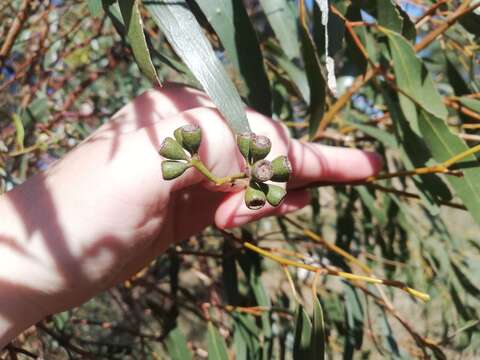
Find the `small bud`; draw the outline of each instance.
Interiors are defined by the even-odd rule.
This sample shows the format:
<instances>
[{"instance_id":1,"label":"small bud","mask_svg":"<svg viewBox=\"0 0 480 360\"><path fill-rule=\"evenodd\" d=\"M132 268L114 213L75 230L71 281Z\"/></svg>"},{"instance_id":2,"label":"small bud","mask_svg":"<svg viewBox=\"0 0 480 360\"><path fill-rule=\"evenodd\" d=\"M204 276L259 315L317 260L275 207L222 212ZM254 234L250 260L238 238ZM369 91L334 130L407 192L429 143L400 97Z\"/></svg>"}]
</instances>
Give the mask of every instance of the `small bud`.
<instances>
[{"instance_id":1,"label":"small bud","mask_svg":"<svg viewBox=\"0 0 480 360\"><path fill-rule=\"evenodd\" d=\"M279 205L283 200L285 197L287 193L285 189L277 185L269 184L268 183L268 188L267 192L266 199L270 205L274 206L274 207Z\"/></svg>"},{"instance_id":2,"label":"small bud","mask_svg":"<svg viewBox=\"0 0 480 360\"><path fill-rule=\"evenodd\" d=\"M268 138L268 137L261 135L253 135L250 142L250 155L252 159L253 164L254 163L259 160L263 159L267 156L271 149L271 142Z\"/></svg>"},{"instance_id":3,"label":"small bud","mask_svg":"<svg viewBox=\"0 0 480 360\"><path fill-rule=\"evenodd\" d=\"M171 180L176 178L183 174L190 166L189 164L177 161L176 161L164 160L161 165L162 169L162 173L164 180Z\"/></svg>"},{"instance_id":4,"label":"small bud","mask_svg":"<svg viewBox=\"0 0 480 360\"><path fill-rule=\"evenodd\" d=\"M187 160L189 159L187 155L180 144L177 141L170 137L167 137L163 142L160 148L159 153L159 154L168 159L173 160Z\"/></svg>"},{"instance_id":5,"label":"small bud","mask_svg":"<svg viewBox=\"0 0 480 360\"><path fill-rule=\"evenodd\" d=\"M201 130L198 125L190 124L181 127L181 137L182 141L181 143L185 149L187 149L192 155L197 153L201 142L202 135Z\"/></svg>"},{"instance_id":6,"label":"small bud","mask_svg":"<svg viewBox=\"0 0 480 360\"><path fill-rule=\"evenodd\" d=\"M291 164L286 156L279 156L272 161L273 175L271 179L272 181L279 182L288 182L289 179L291 174L292 170Z\"/></svg>"},{"instance_id":7,"label":"small bud","mask_svg":"<svg viewBox=\"0 0 480 360\"><path fill-rule=\"evenodd\" d=\"M246 133L238 134L237 137L237 145L242 155L246 161L248 161L250 150L250 141L252 137L253 134L250 132L244 132Z\"/></svg>"},{"instance_id":8,"label":"small bud","mask_svg":"<svg viewBox=\"0 0 480 360\"><path fill-rule=\"evenodd\" d=\"M265 192L260 189L262 188L258 185L260 184L251 183L246 189L245 194L245 198L244 198L246 206L250 209L252 210L256 210L260 209L265 205L266 201L266 197Z\"/></svg>"},{"instance_id":9,"label":"small bud","mask_svg":"<svg viewBox=\"0 0 480 360\"><path fill-rule=\"evenodd\" d=\"M253 179L259 182L263 182L267 181L271 179L273 175L273 170L271 162L267 160L260 160L253 164L252 168L251 169L251 175Z\"/></svg>"}]
</instances>

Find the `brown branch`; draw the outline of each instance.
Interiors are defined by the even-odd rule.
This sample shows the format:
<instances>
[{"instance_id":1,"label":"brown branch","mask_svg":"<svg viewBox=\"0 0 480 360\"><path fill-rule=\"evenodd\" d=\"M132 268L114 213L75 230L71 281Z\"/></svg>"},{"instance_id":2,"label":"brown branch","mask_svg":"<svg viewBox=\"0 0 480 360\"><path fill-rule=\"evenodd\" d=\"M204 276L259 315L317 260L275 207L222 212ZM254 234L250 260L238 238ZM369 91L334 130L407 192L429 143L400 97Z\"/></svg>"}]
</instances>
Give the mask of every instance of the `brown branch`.
<instances>
[{"instance_id":1,"label":"brown branch","mask_svg":"<svg viewBox=\"0 0 480 360\"><path fill-rule=\"evenodd\" d=\"M432 43L436 38L448 30L457 20L463 16L479 7L480 3L478 3L469 7L471 0L466 0L458 7L456 11L451 14L446 20L446 21L423 37L422 40L415 45L415 51L418 52L422 50Z\"/></svg>"},{"instance_id":2,"label":"brown branch","mask_svg":"<svg viewBox=\"0 0 480 360\"><path fill-rule=\"evenodd\" d=\"M32 1L30 0L23 0L18 13L11 26L7 34L4 42L0 49L0 65L2 65L8 56L14 44L16 39L20 33L24 24L28 17L31 9Z\"/></svg>"}]
</instances>

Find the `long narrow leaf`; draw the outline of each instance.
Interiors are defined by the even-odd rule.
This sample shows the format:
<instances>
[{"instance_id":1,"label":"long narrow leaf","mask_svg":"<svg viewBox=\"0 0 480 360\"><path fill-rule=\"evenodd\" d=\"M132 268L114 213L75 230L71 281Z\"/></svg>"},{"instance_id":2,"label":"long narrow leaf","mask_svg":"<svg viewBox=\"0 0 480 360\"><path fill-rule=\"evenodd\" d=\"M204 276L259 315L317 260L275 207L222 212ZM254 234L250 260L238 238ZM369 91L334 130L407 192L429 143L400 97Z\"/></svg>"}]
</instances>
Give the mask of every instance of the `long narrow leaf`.
<instances>
[{"instance_id":1,"label":"long narrow leaf","mask_svg":"<svg viewBox=\"0 0 480 360\"><path fill-rule=\"evenodd\" d=\"M191 354L188 348L186 340L184 336L178 327L169 332L166 340L166 344L169 356L173 360L191 360L192 358Z\"/></svg>"},{"instance_id":2,"label":"long narrow leaf","mask_svg":"<svg viewBox=\"0 0 480 360\"><path fill-rule=\"evenodd\" d=\"M326 84L321 69L321 67L314 41L309 31L307 23L305 6L303 1L299 1L300 11L300 16L299 23L302 53L310 91L310 109L309 132L310 138L315 135L320 123L322 117L324 113L326 92Z\"/></svg>"},{"instance_id":3,"label":"long narrow leaf","mask_svg":"<svg viewBox=\"0 0 480 360\"><path fill-rule=\"evenodd\" d=\"M313 324L311 336L310 347L310 360L323 360L325 357L325 335L324 320L322 308L318 297L315 297L314 301L313 318Z\"/></svg>"},{"instance_id":4,"label":"long narrow leaf","mask_svg":"<svg viewBox=\"0 0 480 360\"><path fill-rule=\"evenodd\" d=\"M300 51L298 43L298 34L296 14L295 9L288 0L260 0L260 3L269 22L279 42L282 49L288 58L290 59L300 58Z\"/></svg>"},{"instance_id":5,"label":"long narrow leaf","mask_svg":"<svg viewBox=\"0 0 480 360\"><path fill-rule=\"evenodd\" d=\"M208 322L208 360L228 360L227 348L225 342L224 338L223 338L215 327L212 322Z\"/></svg>"},{"instance_id":6,"label":"long narrow leaf","mask_svg":"<svg viewBox=\"0 0 480 360\"><path fill-rule=\"evenodd\" d=\"M205 36L201 28L184 0L153 0L143 2L156 23L164 34L175 51L186 64L206 91L225 118L232 130L237 133L242 133L250 130L243 103L234 86Z\"/></svg>"},{"instance_id":7,"label":"long narrow leaf","mask_svg":"<svg viewBox=\"0 0 480 360\"><path fill-rule=\"evenodd\" d=\"M151 59L145 36L143 30L143 24L139 9L139 0L120 0L119 3L121 13L126 29L126 35L133 52L134 56L139 67L143 74L155 85L160 84L160 80L158 76L155 68Z\"/></svg>"},{"instance_id":8,"label":"long narrow leaf","mask_svg":"<svg viewBox=\"0 0 480 360\"><path fill-rule=\"evenodd\" d=\"M195 0L205 15L219 37L226 51L227 55L240 75L244 83L249 105L258 111L268 116L271 116L271 98L270 85L265 71L263 58L254 29L242 2L235 0Z\"/></svg>"}]
</instances>

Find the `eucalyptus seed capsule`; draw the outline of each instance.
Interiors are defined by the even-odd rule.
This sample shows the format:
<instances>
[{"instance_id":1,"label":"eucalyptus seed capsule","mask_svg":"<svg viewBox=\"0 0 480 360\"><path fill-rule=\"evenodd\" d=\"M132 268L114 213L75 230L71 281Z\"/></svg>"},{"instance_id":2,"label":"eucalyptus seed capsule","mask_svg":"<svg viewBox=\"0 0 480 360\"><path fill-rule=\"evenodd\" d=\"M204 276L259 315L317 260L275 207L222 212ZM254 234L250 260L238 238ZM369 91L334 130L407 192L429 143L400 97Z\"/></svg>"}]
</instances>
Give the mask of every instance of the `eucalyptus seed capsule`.
<instances>
[{"instance_id":1,"label":"eucalyptus seed capsule","mask_svg":"<svg viewBox=\"0 0 480 360\"><path fill-rule=\"evenodd\" d=\"M250 156L253 163L257 161L265 158L269 153L271 149L271 142L268 137L261 135L253 135L250 142Z\"/></svg>"},{"instance_id":2,"label":"eucalyptus seed capsule","mask_svg":"<svg viewBox=\"0 0 480 360\"><path fill-rule=\"evenodd\" d=\"M177 142L183 147L182 127L178 127L174 132L174 137Z\"/></svg>"},{"instance_id":3,"label":"eucalyptus seed capsule","mask_svg":"<svg viewBox=\"0 0 480 360\"><path fill-rule=\"evenodd\" d=\"M188 160L189 158L182 147L177 141L170 137L167 137L163 142L160 148L159 153L159 154L168 159L173 160Z\"/></svg>"},{"instance_id":4,"label":"eucalyptus seed capsule","mask_svg":"<svg viewBox=\"0 0 480 360\"><path fill-rule=\"evenodd\" d=\"M251 183L247 188L245 192L245 198L244 196L245 203L248 208L252 210L256 210L260 209L265 205L266 201L266 197L265 192L261 190L260 186L257 185L259 184Z\"/></svg>"},{"instance_id":5,"label":"eucalyptus seed capsule","mask_svg":"<svg viewBox=\"0 0 480 360\"><path fill-rule=\"evenodd\" d=\"M292 168L287 156L279 156L272 161L273 175L271 179L272 181L279 182L288 182L289 179L292 171Z\"/></svg>"},{"instance_id":6,"label":"eucalyptus seed capsule","mask_svg":"<svg viewBox=\"0 0 480 360\"><path fill-rule=\"evenodd\" d=\"M277 185L269 184L268 183L268 188L267 192L266 199L270 205L274 206L278 206L283 200L285 197L287 193L285 189Z\"/></svg>"},{"instance_id":7,"label":"eucalyptus seed capsule","mask_svg":"<svg viewBox=\"0 0 480 360\"><path fill-rule=\"evenodd\" d=\"M273 168L271 162L267 160L260 160L253 164L251 168L251 177L255 180L259 182L263 182L267 181L271 179L273 175Z\"/></svg>"},{"instance_id":8,"label":"eucalyptus seed capsule","mask_svg":"<svg viewBox=\"0 0 480 360\"><path fill-rule=\"evenodd\" d=\"M162 172L162 175L165 180L171 180L176 178L183 174L191 165L181 162L177 161L166 160L161 163Z\"/></svg>"},{"instance_id":9,"label":"eucalyptus seed capsule","mask_svg":"<svg viewBox=\"0 0 480 360\"><path fill-rule=\"evenodd\" d=\"M190 124L181 127L181 135L182 141L181 143L185 149L187 149L192 155L197 153L201 142L202 135L200 127L198 125Z\"/></svg>"},{"instance_id":10,"label":"eucalyptus seed capsule","mask_svg":"<svg viewBox=\"0 0 480 360\"><path fill-rule=\"evenodd\" d=\"M250 149L250 143L253 133L249 132L244 132L246 133L238 134L237 137L237 145L240 151L240 152L246 161L248 161L249 157Z\"/></svg>"}]
</instances>

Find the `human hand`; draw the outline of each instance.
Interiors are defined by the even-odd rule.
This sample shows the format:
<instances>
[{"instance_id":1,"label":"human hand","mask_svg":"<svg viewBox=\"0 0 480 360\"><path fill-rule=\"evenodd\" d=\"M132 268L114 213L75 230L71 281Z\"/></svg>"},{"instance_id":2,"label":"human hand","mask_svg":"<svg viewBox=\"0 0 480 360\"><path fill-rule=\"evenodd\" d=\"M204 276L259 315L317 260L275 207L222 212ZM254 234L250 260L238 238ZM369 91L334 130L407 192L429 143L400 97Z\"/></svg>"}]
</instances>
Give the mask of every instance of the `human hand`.
<instances>
[{"instance_id":1,"label":"human hand","mask_svg":"<svg viewBox=\"0 0 480 360\"><path fill-rule=\"evenodd\" d=\"M46 314L63 310L79 304L101 291L134 274L175 242L186 238L213 224L221 228L238 226L268 215L277 215L300 209L310 202L304 185L320 181L336 182L355 181L377 173L382 165L378 155L358 150L324 146L290 139L286 130L281 124L251 110L247 112L252 131L269 137L272 143L270 160L279 155L288 155L293 168L288 194L283 203L275 208L268 205L259 210L250 210L244 205L243 192L222 192L210 184L194 169L190 169L177 179L170 181L163 181L158 150L162 141L180 126L190 123L198 124L202 128L203 138L199 153L202 160L216 176L225 176L243 171L244 160L238 150L234 136L210 100L201 92L175 85L160 90L148 91L123 108L106 124L97 130L79 146L45 172L34 177L6 196L11 209L18 214L21 224L36 246L24 247L25 254L16 254L21 260L16 263L29 267L31 274L28 278L22 277L23 271L14 271L9 275L0 272L0 276L10 276L9 280L20 285L34 297L33 302Z\"/></svg>"}]
</instances>

